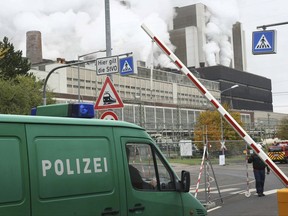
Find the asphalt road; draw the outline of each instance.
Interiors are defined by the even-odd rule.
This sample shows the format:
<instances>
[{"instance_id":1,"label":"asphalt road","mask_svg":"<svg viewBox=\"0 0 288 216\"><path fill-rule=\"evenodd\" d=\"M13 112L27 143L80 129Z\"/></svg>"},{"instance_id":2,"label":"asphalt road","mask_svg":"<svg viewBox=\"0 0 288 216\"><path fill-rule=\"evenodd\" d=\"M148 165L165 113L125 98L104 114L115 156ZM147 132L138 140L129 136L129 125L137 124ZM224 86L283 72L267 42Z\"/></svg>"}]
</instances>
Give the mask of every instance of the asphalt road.
<instances>
[{"instance_id":1,"label":"asphalt road","mask_svg":"<svg viewBox=\"0 0 288 216\"><path fill-rule=\"evenodd\" d=\"M281 181L272 172L270 175L266 175L265 188L266 197L258 197L255 191L255 182L251 164L248 164L248 170L244 161L243 163L233 164L226 164L224 167L217 164L211 166L210 164L203 168L197 195L197 198L208 208L208 216L228 215L231 216L255 216L259 215L270 216L278 216L278 211L277 190L285 187ZM178 174L182 170L190 171L191 177L191 186L190 191L195 197L196 185L199 176L200 166L192 166L176 164L172 165ZM288 164L277 164L282 171L288 176ZM247 170L248 171L250 197L246 197L244 192L247 192ZM209 176L209 181L204 178L206 171L206 176ZM208 193L208 189L210 189L210 193Z\"/></svg>"}]
</instances>

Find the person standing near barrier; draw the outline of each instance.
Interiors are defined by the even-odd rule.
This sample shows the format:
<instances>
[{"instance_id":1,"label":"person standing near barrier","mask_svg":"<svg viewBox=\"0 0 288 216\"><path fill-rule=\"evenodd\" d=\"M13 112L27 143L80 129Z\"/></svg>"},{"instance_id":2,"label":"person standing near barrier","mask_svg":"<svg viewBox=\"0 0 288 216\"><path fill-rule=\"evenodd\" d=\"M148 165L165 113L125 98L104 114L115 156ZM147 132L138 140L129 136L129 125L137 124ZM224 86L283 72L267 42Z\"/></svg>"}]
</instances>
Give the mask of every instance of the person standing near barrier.
<instances>
[{"instance_id":1,"label":"person standing near barrier","mask_svg":"<svg viewBox=\"0 0 288 216\"><path fill-rule=\"evenodd\" d=\"M258 155L253 152L248 159L248 163L252 163L253 165L253 169L255 180L256 187L256 191L258 195L258 197L262 197L265 196L264 192L265 174L265 170L267 167L267 176L270 172L270 170L268 166L260 159ZM261 147L262 149L262 146Z\"/></svg>"}]
</instances>

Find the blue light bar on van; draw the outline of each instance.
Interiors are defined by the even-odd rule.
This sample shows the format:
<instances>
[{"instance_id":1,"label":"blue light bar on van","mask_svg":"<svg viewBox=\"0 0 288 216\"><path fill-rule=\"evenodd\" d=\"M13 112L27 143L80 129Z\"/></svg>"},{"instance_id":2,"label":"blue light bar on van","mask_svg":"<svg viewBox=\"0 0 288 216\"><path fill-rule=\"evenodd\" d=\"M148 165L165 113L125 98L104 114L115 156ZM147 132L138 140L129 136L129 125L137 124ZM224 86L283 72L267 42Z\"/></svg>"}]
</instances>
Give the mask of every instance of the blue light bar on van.
<instances>
[{"instance_id":1,"label":"blue light bar on van","mask_svg":"<svg viewBox=\"0 0 288 216\"><path fill-rule=\"evenodd\" d=\"M31 113L31 115L42 116L52 116L65 117L84 118L94 118L95 115L94 110L94 106L93 104L83 103L77 103L73 104L55 104L44 106L39 106L35 108L32 108Z\"/></svg>"},{"instance_id":2,"label":"blue light bar on van","mask_svg":"<svg viewBox=\"0 0 288 216\"><path fill-rule=\"evenodd\" d=\"M81 104L77 103L79 104L71 104L71 117L84 118L93 118L94 116L94 105L92 104Z\"/></svg>"},{"instance_id":3,"label":"blue light bar on van","mask_svg":"<svg viewBox=\"0 0 288 216\"><path fill-rule=\"evenodd\" d=\"M31 110L31 115L36 115L37 111L37 108L35 107L34 106Z\"/></svg>"}]
</instances>

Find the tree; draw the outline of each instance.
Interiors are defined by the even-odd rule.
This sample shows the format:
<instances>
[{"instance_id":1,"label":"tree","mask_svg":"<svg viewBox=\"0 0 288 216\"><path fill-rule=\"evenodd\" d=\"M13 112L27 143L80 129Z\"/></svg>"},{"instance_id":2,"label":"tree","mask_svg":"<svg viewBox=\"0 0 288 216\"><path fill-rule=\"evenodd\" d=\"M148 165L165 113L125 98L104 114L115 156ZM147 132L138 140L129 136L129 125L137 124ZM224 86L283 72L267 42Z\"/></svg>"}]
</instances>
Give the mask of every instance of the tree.
<instances>
[{"instance_id":1,"label":"tree","mask_svg":"<svg viewBox=\"0 0 288 216\"><path fill-rule=\"evenodd\" d=\"M36 81L36 77L32 76L26 77L28 76L20 76L18 75L15 79L11 80L6 80L0 79L0 113L5 114L26 114L24 115L30 114L31 108L42 104L42 93L43 81ZM53 94L49 93L48 92L48 104L55 102L51 99Z\"/></svg>"},{"instance_id":2,"label":"tree","mask_svg":"<svg viewBox=\"0 0 288 216\"><path fill-rule=\"evenodd\" d=\"M28 72L30 69L31 64L29 62L27 58L23 58L22 55L22 51L19 50L17 51L14 50L14 46L13 44L9 42L7 37L4 37L3 41L4 42L0 41L0 78L5 79L5 80L12 79L19 75L31 76Z\"/></svg>"},{"instance_id":3,"label":"tree","mask_svg":"<svg viewBox=\"0 0 288 216\"><path fill-rule=\"evenodd\" d=\"M201 112L199 116L198 117L196 126L195 124L194 135L194 140L197 141L203 141L203 135L207 136L206 135L206 131L208 140L213 141L219 141L219 146L220 148L221 134L221 127L222 127L223 131L223 139L226 140L238 140L241 138L240 137L234 129L229 125L223 117L222 122L222 126L221 125L221 121L220 114L217 110L212 111L210 110L206 110L208 111ZM228 105L224 104L223 106L238 123L238 124L242 126L241 118L239 112L231 112ZM203 148L200 146L198 146L198 148Z\"/></svg>"},{"instance_id":4,"label":"tree","mask_svg":"<svg viewBox=\"0 0 288 216\"><path fill-rule=\"evenodd\" d=\"M284 140L288 140L288 118L283 118L281 121L279 127L278 125L277 137L280 139Z\"/></svg>"},{"instance_id":5,"label":"tree","mask_svg":"<svg viewBox=\"0 0 288 216\"><path fill-rule=\"evenodd\" d=\"M5 114L30 114L31 108L42 104L42 91L44 82L37 80L35 76L28 73L30 69L30 64L26 58L22 58L22 51L15 51L13 44L8 42L8 38L4 36L3 42L0 41L0 113ZM52 93L47 92L48 99L46 103L53 103L52 97Z\"/></svg>"}]
</instances>

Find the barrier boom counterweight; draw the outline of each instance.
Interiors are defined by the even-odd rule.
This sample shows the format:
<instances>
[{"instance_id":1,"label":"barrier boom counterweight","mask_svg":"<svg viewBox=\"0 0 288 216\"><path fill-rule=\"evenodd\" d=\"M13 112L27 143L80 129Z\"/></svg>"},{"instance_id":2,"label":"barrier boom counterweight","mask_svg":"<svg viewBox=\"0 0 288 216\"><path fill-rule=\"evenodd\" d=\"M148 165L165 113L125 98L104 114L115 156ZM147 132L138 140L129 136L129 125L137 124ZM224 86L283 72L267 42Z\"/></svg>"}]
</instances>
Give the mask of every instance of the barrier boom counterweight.
<instances>
[{"instance_id":1,"label":"barrier boom counterweight","mask_svg":"<svg viewBox=\"0 0 288 216\"><path fill-rule=\"evenodd\" d=\"M181 71L191 80L198 89L208 100L217 110L223 117L233 128L242 138L254 151L270 168L280 180L284 185L286 187L288 187L288 178L270 158L266 154L262 149L258 147L256 143L246 132L236 121L224 108L214 97L201 83L178 58L157 36L152 33L145 24L142 24L141 27L160 48Z\"/></svg>"}]
</instances>

